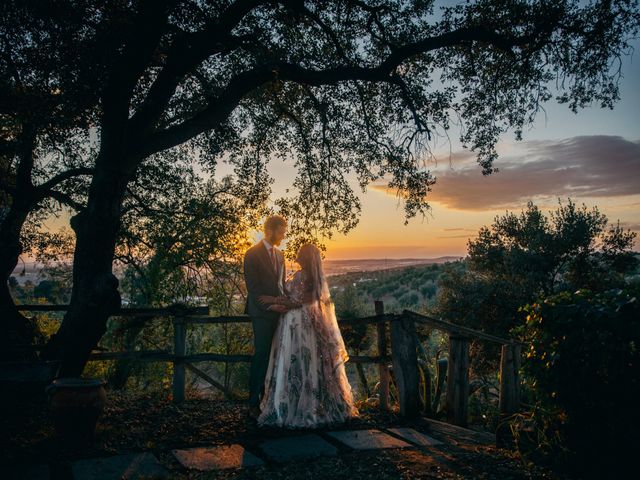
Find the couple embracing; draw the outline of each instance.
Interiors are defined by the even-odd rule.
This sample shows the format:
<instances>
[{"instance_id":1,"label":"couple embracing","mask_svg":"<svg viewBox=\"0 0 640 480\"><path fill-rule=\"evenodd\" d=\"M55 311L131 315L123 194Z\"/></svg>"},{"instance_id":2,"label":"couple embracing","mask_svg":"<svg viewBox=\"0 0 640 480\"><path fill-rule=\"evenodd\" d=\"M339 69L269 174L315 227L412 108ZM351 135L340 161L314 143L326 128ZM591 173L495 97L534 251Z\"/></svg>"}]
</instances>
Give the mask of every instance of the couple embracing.
<instances>
[{"instance_id":1,"label":"couple embracing","mask_svg":"<svg viewBox=\"0 0 640 480\"><path fill-rule=\"evenodd\" d=\"M248 293L246 311L251 318L254 335L254 352L250 372L249 412L259 425L290 428L314 428L340 424L358 415L344 365L348 357L336 319L318 248L312 244L305 244L298 250L296 260L301 268L287 279L284 257L278 247L286 234L287 222L282 216L271 216L264 222L265 237L246 252L244 260L244 274Z\"/></svg>"}]
</instances>

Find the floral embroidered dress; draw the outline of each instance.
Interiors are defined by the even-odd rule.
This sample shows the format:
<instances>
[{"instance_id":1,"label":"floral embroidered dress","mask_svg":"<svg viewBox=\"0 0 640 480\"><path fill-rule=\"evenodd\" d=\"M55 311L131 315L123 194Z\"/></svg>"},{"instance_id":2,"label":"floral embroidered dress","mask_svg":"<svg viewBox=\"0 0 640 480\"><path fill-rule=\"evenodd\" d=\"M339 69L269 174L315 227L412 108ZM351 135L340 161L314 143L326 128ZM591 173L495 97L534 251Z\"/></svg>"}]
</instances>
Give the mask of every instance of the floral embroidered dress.
<instances>
[{"instance_id":1,"label":"floral embroidered dress","mask_svg":"<svg viewBox=\"0 0 640 480\"><path fill-rule=\"evenodd\" d=\"M271 354L265 382L265 391L261 404L261 413L257 421L259 426L273 426L289 428L312 428L339 424L359 414L354 405L352 391L346 375L344 363L348 357L336 320L332 302L315 301L303 304L305 291L302 272L298 271L286 283L285 288L290 299L303 305L299 308L293 309L282 315L275 333L271 349Z\"/></svg>"}]
</instances>

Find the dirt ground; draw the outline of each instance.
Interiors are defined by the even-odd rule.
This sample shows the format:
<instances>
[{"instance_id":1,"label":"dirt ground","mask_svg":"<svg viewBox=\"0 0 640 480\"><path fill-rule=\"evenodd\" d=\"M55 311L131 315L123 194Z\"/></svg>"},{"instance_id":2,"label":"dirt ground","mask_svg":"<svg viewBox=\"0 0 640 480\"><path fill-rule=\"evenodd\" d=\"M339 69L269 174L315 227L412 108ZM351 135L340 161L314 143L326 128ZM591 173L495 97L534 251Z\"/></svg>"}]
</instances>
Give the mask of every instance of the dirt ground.
<instances>
[{"instance_id":1,"label":"dirt ground","mask_svg":"<svg viewBox=\"0 0 640 480\"><path fill-rule=\"evenodd\" d=\"M268 439L309 433L309 431L258 428L247 416L246 403L192 397L180 405L173 404L162 391L135 395L109 391L107 405L99 423L93 444L73 448L62 445L56 438L46 403L42 400L22 403L2 412L0 462L5 465L52 464L72 460L146 451L152 452L177 478L200 479L379 479L562 479L566 478L537 466L525 465L516 452L498 448L494 445L434 430L424 423L408 422L394 412L381 412L376 408L360 405L361 415L339 429L383 428L409 426L443 441L444 445L428 448L356 451L341 446L338 456L319 458L315 460L282 464L268 463L263 466L203 473L185 470L172 456L171 449L241 443L248 451L259 452L258 445Z\"/></svg>"}]
</instances>

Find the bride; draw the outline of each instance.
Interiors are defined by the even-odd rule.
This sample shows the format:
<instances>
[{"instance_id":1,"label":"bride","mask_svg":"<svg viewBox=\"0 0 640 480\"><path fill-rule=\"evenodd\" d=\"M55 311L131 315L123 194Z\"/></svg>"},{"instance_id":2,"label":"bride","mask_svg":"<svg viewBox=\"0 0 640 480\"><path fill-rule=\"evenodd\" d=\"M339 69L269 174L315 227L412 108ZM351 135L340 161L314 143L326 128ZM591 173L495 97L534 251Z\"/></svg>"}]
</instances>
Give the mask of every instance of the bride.
<instances>
[{"instance_id":1,"label":"bride","mask_svg":"<svg viewBox=\"0 0 640 480\"><path fill-rule=\"evenodd\" d=\"M328 286L323 272L320 252L314 244L305 244L299 249L296 259L301 268L286 283L285 289L287 296L274 297L262 296L259 300L264 304L269 305L268 309L282 313L278 326L274 335L265 383L265 392L260 405L261 412L257 420L258 425L292 428L307 428L336 425L358 416L358 411L354 404L351 388L346 375L344 363L349 359L335 316L334 306L330 299Z\"/></svg>"}]
</instances>

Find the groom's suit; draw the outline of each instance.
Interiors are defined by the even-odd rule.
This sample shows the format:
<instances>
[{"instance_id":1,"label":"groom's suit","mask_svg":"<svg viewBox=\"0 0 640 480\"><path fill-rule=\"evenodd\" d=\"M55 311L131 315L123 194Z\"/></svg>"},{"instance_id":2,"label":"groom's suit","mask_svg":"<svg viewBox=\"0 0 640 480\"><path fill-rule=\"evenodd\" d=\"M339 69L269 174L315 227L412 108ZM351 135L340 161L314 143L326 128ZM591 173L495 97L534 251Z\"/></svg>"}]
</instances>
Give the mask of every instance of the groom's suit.
<instances>
[{"instance_id":1,"label":"groom's suit","mask_svg":"<svg viewBox=\"0 0 640 480\"><path fill-rule=\"evenodd\" d=\"M251 318L254 336L254 352L251 364L250 375L250 390L249 405L259 405L269 360L272 340L278 323L279 313L270 311L258 301L258 297L262 295L277 296L284 295L285 262L282 252L274 247L275 267L272 261L266 244L261 240L244 254L244 274L247 291L247 300L245 311Z\"/></svg>"}]
</instances>

